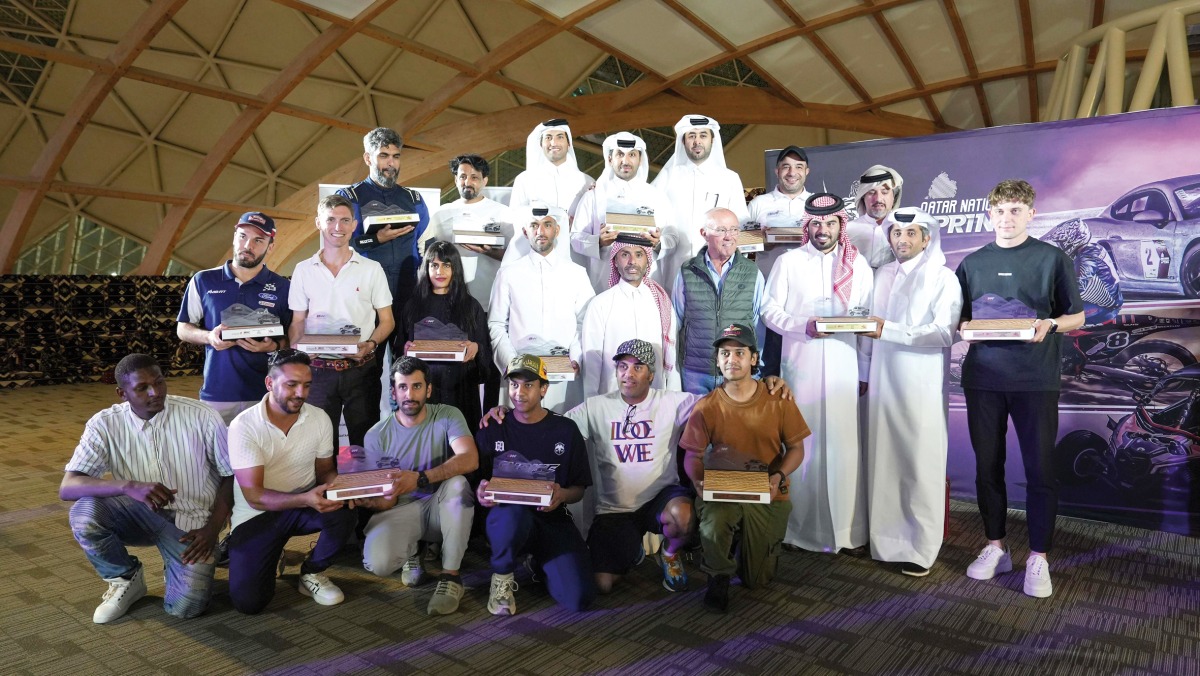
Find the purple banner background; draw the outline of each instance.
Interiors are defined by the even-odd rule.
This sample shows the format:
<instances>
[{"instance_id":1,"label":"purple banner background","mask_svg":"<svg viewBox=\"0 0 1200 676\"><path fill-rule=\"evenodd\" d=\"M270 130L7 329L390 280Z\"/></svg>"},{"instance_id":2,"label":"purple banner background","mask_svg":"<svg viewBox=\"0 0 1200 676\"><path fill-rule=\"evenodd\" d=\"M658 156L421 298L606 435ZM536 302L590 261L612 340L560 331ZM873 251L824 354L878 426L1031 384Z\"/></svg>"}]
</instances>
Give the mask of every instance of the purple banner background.
<instances>
[{"instance_id":1,"label":"purple banner background","mask_svg":"<svg viewBox=\"0 0 1200 676\"><path fill-rule=\"evenodd\" d=\"M1122 302L1088 306L1088 326L1065 337L1059 436L1054 458L1060 486L1060 513L1191 534L1200 531L1200 367L1200 300L1200 272L1200 151L1200 109L1184 107L1074 121L1020 125L916 138L874 141L807 149L811 170L806 187L849 197L862 171L878 163L895 169L905 178L898 206L919 206L938 217L949 268L955 269L962 257L994 239L986 218L986 195L999 180L1022 177L1035 187L1037 215L1029 230L1035 237L1057 242L1075 258L1082 281L1111 293L1119 290ZM947 388L950 433L949 474L954 497L974 500L974 458L969 441L957 367L967 346L959 342L951 350ZM1014 434L1010 432L1007 463L1009 505L1022 508L1025 500L1022 465ZM767 190L773 189L775 149L764 157ZM1081 249L1064 242L1063 232L1087 233Z\"/></svg>"}]
</instances>

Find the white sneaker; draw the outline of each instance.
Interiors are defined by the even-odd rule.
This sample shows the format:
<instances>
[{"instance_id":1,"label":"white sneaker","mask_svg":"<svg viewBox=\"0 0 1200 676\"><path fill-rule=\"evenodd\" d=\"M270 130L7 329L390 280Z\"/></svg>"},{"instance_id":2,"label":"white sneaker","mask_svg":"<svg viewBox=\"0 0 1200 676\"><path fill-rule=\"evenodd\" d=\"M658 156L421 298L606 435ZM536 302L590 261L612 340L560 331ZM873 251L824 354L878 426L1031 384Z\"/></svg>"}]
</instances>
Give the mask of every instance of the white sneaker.
<instances>
[{"instance_id":1,"label":"white sneaker","mask_svg":"<svg viewBox=\"0 0 1200 676\"><path fill-rule=\"evenodd\" d=\"M1012 570L1012 561L1008 552L994 545L989 544L981 551L976 560L969 565L966 573L968 577L978 580L988 580L992 578L998 573L1004 573Z\"/></svg>"},{"instance_id":2,"label":"white sneaker","mask_svg":"<svg viewBox=\"0 0 1200 676\"><path fill-rule=\"evenodd\" d=\"M423 570L420 553L418 553L406 560L402 567L401 578L402 584L408 587L415 587L421 583L423 574Z\"/></svg>"},{"instance_id":3,"label":"white sneaker","mask_svg":"<svg viewBox=\"0 0 1200 676\"><path fill-rule=\"evenodd\" d=\"M339 604L344 601L344 594L337 585L330 581L328 577L322 573L300 574L298 589L301 594L313 598L318 604L330 606Z\"/></svg>"},{"instance_id":4,"label":"white sneaker","mask_svg":"<svg viewBox=\"0 0 1200 676\"><path fill-rule=\"evenodd\" d=\"M107 623L123 616L134 603L146 595L147 589L144 581L143 568L140 564L131 579L118 578L104 578L109 584L108 590L104 593L102 603L95 609L93 617L94 623L101 624Z\"/></svg>"},{"instance_id":5,"label":"white sneaker","mask_svg":"<svg viewBox=\"0 0 1200 676\"><path fill-rule=\"evenodd\" d=\"M427 614L431 616L451 614L457 610L461 599L464 593L464 588L462 584L444 575L439 581L427 607Z\"/></svg>"},{"instance_id":6,"label":"white sneaker","mask_svg":"<svg viewBox=\"0 0 1200 676\"><path fill-rule=\"evenodd\" d=\"M511 573L506 575L492 574L490 590L487 607L489 612L494 615L515 615L516 611L515 597L513 592L519 587Z\"/></svg>"},{"instance_id":7,"label":"white sneaker","mask_svg":"<svg viewBox=\"0 0 1200 676\"><path fill-rule=\"evenodd\" d=\"M1034 598L1045 598L1051 596L1053 591L1048 562L1046 558L1041 556L1031 555L1026 562L1026 571L1024 581L1024 593Z\"/></svg>"}]
</instances>

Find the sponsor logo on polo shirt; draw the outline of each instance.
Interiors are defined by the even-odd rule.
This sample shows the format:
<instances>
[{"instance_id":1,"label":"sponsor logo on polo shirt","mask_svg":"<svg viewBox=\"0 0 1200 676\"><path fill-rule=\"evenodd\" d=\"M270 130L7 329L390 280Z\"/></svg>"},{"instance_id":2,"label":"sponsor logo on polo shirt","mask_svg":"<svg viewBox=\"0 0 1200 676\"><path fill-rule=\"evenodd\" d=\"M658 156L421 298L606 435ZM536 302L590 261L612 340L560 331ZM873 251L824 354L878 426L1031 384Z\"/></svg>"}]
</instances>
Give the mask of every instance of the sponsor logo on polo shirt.
<instances>
[{"instance_id":1,"label":"sponsor logo on polo shirt","mask_svg":"<svg viewBox=\"0 0 1200 676\"><path fill-rule=\"evenodd\" d=\"M206 294L218 294L225 293L225 289L209 289Z\"/></svg>"},{"instance_id":2,"label":"sponsor logo on polo shirt","mask_svg":"<svg viewBox=\"0 0 1200 676\"><path fill-rule=\"evenodd\" d=\"M266 300L273 301L278 299L276 295L271 294L267 293L260 293L258 298Z\"/></svg>"},{"instance_id":3,"label":"sponsor logo on polo shirt","mask_svg":"<svg viewBox=\"0 0 1200 676\"><path fill-rule=\"evenodd\" d=\"M263 285L263 291L277 291L276 286L272 283L268 283Z\"/></svg>"}]
</instances>

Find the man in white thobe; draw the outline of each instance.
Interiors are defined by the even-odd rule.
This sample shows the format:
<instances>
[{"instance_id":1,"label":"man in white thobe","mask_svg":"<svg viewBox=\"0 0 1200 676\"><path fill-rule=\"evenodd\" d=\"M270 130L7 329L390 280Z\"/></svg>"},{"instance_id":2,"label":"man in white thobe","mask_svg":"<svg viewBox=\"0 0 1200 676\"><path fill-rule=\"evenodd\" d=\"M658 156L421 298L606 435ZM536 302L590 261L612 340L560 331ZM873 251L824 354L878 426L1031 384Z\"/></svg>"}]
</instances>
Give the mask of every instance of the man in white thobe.
<instances>
[{"instance_id":1,"label":"man in white thobe","mask_svg":"<svg viewBox=\"0 0 1200 676\"><path fill-rule=\"evenodd\" d=\"M431 218L429 229L437 240L454 243L454 224L469 224L472 229L482 230L486 224L500 225L500 234L505 237L507 247L513 244L514 230L507 206L483 196L490 171L487 160L478 155L460 155L449 162L460 198L439 208ZM505 248L461 243L458 247L469 294L479 302L485 311L489 308L491 291Z\"/></svg>"},{"instance_id":2,"label":"man in white thobe","mask_svg":"<svg viewBox=\"0 0 1200 676\"><path fill-rule=\"evenodd\" d=\"M791 144L780 151L776 158L775 173L777 181L774 189L754 198L748 206L749 219L765 228L773 224L789 228L803 220L805 203L812 194L805 186L810 167L805 149ZM755 263L764 276L769 274L776 259L794 246L789 244L767 244L765 250L754 255Z\"/></svg>"},{"instance_id":3,"label":"man in white thobe","mask_svg":"<svg viewBox=\"0 0 1200 676\"><path fill-rule=\"evenodd\" d=\"M945 350L951 346L962 306L961 287L954 273L945 266L945 255L941 252L938 220L916 208L901 208L890 214L886 229L896 260L877 270L872 310L879 329L872 336L868 408L867 478L871 554L876 560L900 563L902 574L926 576L940 550L944 532L947 450L947 413L943 375Z\"/></svg>"},{"instance_id":4,"label":"man in white thobe","mask_svg":"<svg viewBox=\"0 0 1200 676\"><path fill-rule=\"evenodd\" d=\"M844 224L849 220L839 196L821 192L808 199L804 229L808 241L779 257L768 279L762 317L766 325L782 335L781 377L792 387L799 408L814 434L806 440L804 464L791 475L792 510L784 543L812 551L834 552L866 545L868 536L865 491L859 424L859 397L866 386L868 358L859 348L863 339L851 333L817 333L815 319L824 316L843 316L852 311L869 312L873 278L871 269L847 237Z\"/></svg>"},{"instance_id":5,"label":"man in white thobe","mask_svg":"<svg viewBox=\"0 0 1200 676\"><path fill-rule=\"evenodd\" d=\"M579 169L572 140L572 134L567 120L558 118L538 124L526 139L526 169L514 179L509 205L516 209L538 202L561 209L566 216L558 223L561 231L553 255L566 259L570 259L570 248L567 243L570 233L570 219L574 217L577 205L585 192L594 184L594 180ZM507 265L529 253L530 249L527 241L517 238L505 251L502 265Z\"/></svg>"},{"instance_id":6,"label":"man in white thobe","mask_svg":"<svg viewBox=\"0 0 1200 676\"><path fill-rule=\"evenodd\" d=\"M738 174L726 167L719 123L711 118L699 115L686 115L674 127L677 139L674 153L654 180L653 185L667 195L673 207L673 220L679 240L664 272L663 279L671 281L683 263L695 255L706 244L700 232L706 214L711 208L722 207L732 210L741 222L745 222L749 215L746 207L743 184Z\"/></svg>"},{"instance_id":7,"label":"man in white thobe","mask_svg":"<svg viewBox=\"0 0 1200 676\"><path fill-rule=\"evenodd\" d=\"M548 346L565 348L568 352L577 377L571 381L550 383L542 405L560 414L583 401L582 386L578 375L582 349L579 334L584 308L595 295L585 270L568 259L552 255L561 222L568 218L563 210L535 203L521 210L513 210L514 217L522 211L523 231L532 251L512 264L502 266L497 275L491 298L488 324L497 367L504 367L517 355L541 350Z\"/></svg>"},{"instance_id":8,"label":"man in white thobe","mask_svg":"<svg viewBox=\"0 0 1200 676\"><path fill-rule=\"evenodd\" d=\"M583 357L581 365L584 381L584 396L588 397L615 392L618 387L616 365L610 357L622 343L632 339L640 339L653 347L655 363L663 365L655 371L651 386L657 389L681 391L681 381L676 362L676 318L669 296L663 287L650 277L653 251L649 247L623 241L624 235L611 246L608 283L612 286L592 299L585 312L581 334Z\"/></svg>"},{"instance_id":9,"label":"man in white thobe","mask_svg":"<svg viewBox=\"0 0 1200 676\"><path fill-rule=\"evenodd\" d=\"M606 213L611 212L652 215L657 228L645 234L659 264L654 267L653 275L660 284L667 283L662 277L664 265L660 262L668 259L676 243L675 230L670 221L671 207L665 196L647 182L649 163L645 156L646 145L643 139L627 132L620 132L606 138L603 143L606 165L594 189L586 192L581 199L572 224L571 243L575 261L587 266L595 291L599 293L609 288L610 264L609 250L619 233L606 223Z\"/></svg>"},{"instance_id":10,"label":"man in white thobe","mask_svg":"<svg viewBox=\"0 0 1200 676\"><path fill-rule=\"evenodd\" d=\"M897 171L882 165L873 165L860 177L852 197L856 204L857 217L847 225L850 240L860 251L874 271L895 259L884 230L888 214L900 206L903 179Z\"/></svg>"}]
</instances>

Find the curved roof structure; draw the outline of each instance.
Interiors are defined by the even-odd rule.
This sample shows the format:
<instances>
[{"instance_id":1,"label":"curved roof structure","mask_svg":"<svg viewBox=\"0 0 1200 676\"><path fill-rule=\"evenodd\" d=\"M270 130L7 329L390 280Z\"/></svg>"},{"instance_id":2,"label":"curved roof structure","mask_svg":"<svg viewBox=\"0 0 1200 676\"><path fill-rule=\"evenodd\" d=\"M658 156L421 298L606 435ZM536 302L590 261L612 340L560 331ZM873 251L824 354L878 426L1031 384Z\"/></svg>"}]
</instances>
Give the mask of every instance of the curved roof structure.
<instances>
[{"instance_id":1,"label":"curved roof structure","mask_svg":"<svg viewBox=\"0 0 1200 676\"><path fill-rule=\"evenodd\" d=\"M731 126L745 139L730 147L731 165L761 166L761 150L803 127L805 144L906 135L1034 121L1046 103L1056 63L1071 39L1102 22L1159 4L1151 0L1097 0L1066 3L1053 0L328 0L13 0L0 4L0 204L7 216L0 230L2 272L185 272L218 264L229 250L229 225L241 211L262 210L278 218L281 230L275 264L300 253L313 239L311 216L319 183L345 183L362 178L361 134L377 125L392 126L405 137L401 181L407 185L448 186L447 158L466 151L491 157L520 146L532 125L548 117L567 116L578 136L670 126L683 114L702 111ZM1131 63L1144 53L1149 31L1131 32L1125 42Z\"/></svg>"}]
</instances>

